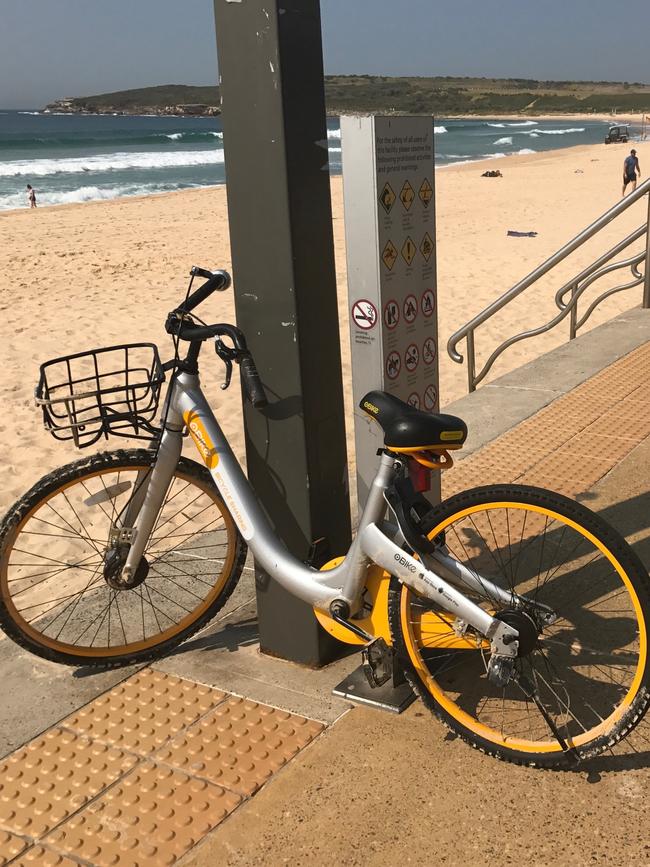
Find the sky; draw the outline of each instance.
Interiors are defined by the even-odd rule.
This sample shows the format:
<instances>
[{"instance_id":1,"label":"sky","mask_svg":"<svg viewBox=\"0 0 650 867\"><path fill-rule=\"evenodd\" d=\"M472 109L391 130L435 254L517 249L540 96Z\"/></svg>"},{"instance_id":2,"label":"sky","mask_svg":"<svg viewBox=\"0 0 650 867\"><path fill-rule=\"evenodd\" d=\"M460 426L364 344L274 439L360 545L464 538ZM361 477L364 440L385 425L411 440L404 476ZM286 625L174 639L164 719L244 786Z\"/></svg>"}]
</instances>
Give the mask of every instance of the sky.
<instances>
[{"instance_id":1,"label":"sky","mask_svg":"<svg viewBox=\"0 0 650 867\"><path fill-rule=\"evenodd\" d=\"M609 0L372 0L321 0L325 70L330 74L453 75L650 82L648 34L650 27L650 0L627 0L623 5ZM15 0L0 0L0 108L38 108L59 97L85 95L159 84L210 84L218 81L212 0Z\"/></svg>"}]
</instances>

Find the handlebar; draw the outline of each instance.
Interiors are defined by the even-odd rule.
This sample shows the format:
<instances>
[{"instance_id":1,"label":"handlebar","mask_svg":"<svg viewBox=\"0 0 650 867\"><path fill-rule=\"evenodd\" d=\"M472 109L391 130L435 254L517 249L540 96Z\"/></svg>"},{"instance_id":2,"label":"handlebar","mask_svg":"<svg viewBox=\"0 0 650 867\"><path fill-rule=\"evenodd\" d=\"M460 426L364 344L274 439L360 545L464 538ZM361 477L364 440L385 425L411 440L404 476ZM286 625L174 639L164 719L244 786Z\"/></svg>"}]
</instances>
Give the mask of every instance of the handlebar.
<instances>
[{"instance_id":1,"label":"handlebar","mask_svg":"<svg viewBox=\"0 0 650 867\"><path fill-rule=\"evenodd\" d=\"M190 342L195 347L194 364L198 358L201 342L217 337L217 352L227 366L228 370L225 388L229 384L232 361L237 362L240 366L241 379L246 393L253 406L259 408L268 405L268 400L253 358L248 348L243 332L235 326L225 323L210 325L199 325L185 317L214 292L226 290L231 283L229 274L224 271L211 272L194 266L191 270L191 275L205 277L207 281L190 295L183 303L168 315L165 328L168 333L176 336L181 340ZM232 349L226 346L218 339L225 336L232 342Z\"/></svg>"},{"instance_id":2,"label":"handlebar","mask_svg":"<svg viewBox=\"0 0 650 867\"><path fill-rule=\"evenodd\" d=\"M189 313L216 291L224 291L230 286L231 280L230 276L226 271L220 270L212 272L208 270L193 266L190 273L192 277L199 276L205 278L207 282L194 291L177 309L178 314Z\"/></svg>"},{"instance_id":3,"label":"handlebar","mask_svg":"<svg viewBox=\"0 0 650 867\"><path fill-rule=\"evenodd\" d=\"M255 408L260 408L268 405L268 400L253 358L250 353L240 359L240 374L250 401Z\"/></svg>"}]
</instances>

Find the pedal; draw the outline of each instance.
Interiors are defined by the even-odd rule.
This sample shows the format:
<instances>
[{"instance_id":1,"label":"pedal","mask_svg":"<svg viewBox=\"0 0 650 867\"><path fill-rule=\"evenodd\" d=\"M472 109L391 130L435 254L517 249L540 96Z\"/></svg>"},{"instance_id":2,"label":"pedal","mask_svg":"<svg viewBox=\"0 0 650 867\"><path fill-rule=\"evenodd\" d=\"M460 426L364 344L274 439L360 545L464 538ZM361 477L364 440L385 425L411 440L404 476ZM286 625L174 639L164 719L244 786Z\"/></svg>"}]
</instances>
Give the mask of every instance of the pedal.
<instances>
[{"instance_id":1,"label":"pedal","mask_svg":"<svg viewBox=\"0 0 650 867\"><path fill-rule=\"evenodd\" d=\"M369 684L373 688L379 687L386 683L393 675L394 661L394 651L382 637L376 639L362 649L362 666Z\"/></svg>"}]
</instances>

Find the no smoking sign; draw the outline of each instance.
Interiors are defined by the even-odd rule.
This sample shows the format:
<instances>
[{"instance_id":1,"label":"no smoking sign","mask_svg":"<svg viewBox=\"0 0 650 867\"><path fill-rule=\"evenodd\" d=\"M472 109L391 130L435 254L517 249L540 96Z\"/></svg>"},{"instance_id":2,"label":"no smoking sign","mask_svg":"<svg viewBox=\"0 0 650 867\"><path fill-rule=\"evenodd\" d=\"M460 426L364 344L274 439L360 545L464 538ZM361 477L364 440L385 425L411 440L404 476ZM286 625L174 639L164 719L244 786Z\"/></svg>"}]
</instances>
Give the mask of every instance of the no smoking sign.
<instances>
[{"instance_id":1,"label":"no smoking sign","mask_svg":"<svg viewBox=\"0 0 650 867\"><path fill-rule=\"evenodd\" d=\"M351 312L352 318L357 328L364 330L369 330L375 327L377 323L378 315L377 310L374 304L368 300L362 299L353 304Z\"/></svg>"}]
</instances>

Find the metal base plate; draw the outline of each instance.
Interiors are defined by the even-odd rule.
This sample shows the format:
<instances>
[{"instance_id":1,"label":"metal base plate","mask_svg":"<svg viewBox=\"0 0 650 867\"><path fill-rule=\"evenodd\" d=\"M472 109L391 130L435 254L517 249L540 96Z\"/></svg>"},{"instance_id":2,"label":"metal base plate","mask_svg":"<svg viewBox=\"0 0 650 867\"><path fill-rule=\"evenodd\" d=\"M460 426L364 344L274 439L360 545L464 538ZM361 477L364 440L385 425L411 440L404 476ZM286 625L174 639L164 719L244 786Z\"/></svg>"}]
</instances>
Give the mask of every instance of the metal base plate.
<instances>
[{"instance_id":1,"label":"metal base plate","mask_svg":"<svg viewBox=\"0 0 650 867\"><path fill-rule=\"evenodd\" d=\"M391 679L381 686L373 688L368 682L362 666L360 666L333 689L332 694L360 704L371 706L398 714L403 712L417 697L409 685L405 682L394 688Z\"/></svg>"}]
</instances>

